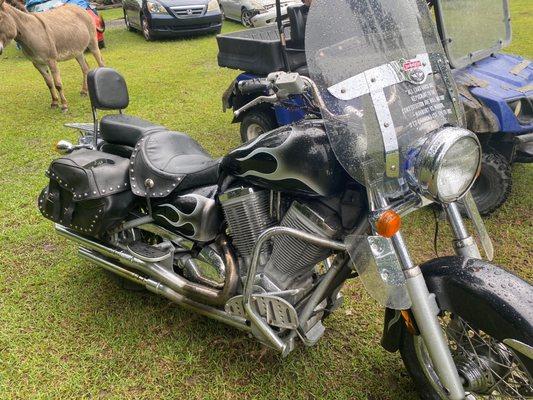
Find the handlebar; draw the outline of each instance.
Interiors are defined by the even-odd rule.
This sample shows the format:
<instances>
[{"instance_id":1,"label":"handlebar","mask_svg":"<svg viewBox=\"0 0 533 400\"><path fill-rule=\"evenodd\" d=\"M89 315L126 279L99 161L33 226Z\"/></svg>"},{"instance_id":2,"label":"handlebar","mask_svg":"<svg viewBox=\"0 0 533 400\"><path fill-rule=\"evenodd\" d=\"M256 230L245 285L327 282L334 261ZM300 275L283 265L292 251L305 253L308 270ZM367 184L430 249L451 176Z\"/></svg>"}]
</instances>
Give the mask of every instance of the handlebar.
<instances>
[{"instance_id":1,"label":"handlebar","mask_svg":"<svg viewBox=\"0 0 533 400\"><path fill-rule=\"evenodd\" d=\"M273 86L272 82L265 78L257 78L257 79L242 81L238 83L238 88L240 92L244 95L252 94L257 93L264 93L269 91Z\"/></svg>"},{"instance_id":2,"label":"handlebar","mask_svg":"<svg viewBox=\"0 0 533 400\"><path fill-rule=\"evenodd\" d=\"M310 92L316 107L320 109L322 113L338 119L348 117L347 115L335 115L330 112L322 97L318 88L313 80L307 77L294 73L289 73L280 72L270 74L268 78L259 78L247 81L238 82L238 88L242 94L263 93L264 95L257 97L234 112L234 116L238 117L250 109L260 104L265 103L274 104L287 98L291 95L303 94L306 90Z\"/></svg>"}]
</instances>

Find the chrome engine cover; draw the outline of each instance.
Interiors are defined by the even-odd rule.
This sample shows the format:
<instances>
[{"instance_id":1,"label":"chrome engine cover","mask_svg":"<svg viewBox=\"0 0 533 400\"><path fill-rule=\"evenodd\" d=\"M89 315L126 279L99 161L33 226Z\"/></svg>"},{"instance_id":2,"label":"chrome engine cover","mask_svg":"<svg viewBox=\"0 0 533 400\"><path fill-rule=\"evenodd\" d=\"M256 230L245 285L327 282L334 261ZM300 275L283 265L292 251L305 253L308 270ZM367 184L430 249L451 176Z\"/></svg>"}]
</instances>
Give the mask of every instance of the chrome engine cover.
<instances>
[{"instance_id":1,"label":"chrome engine cover","mask_svg":"<svg viewBox=\"0 0 533 400\"><path fill-rule=\"evenodd\" d=\"M252 254L254 246L261 233L274 225L274 221L270 214L270 199L269 192L265 190L261 190L257 191L252 188L237 188L229 191L221 195L220 198L232 240L240 256L244 259L247 264Z\"/></svg>"}]
</instances>

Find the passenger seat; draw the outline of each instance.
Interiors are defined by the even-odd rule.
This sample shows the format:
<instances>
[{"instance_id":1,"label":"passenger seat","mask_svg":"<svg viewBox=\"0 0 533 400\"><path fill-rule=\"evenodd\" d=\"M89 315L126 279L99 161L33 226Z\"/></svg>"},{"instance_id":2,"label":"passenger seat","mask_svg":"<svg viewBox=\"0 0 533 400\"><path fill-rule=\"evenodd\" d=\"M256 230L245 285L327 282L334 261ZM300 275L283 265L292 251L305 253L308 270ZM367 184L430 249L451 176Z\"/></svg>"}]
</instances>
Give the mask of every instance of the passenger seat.
<instances>
[{"instance_id":1,"label":"passenger seat","mask_svg":"<svg viewBox=\"0 0 533 400\"><path fill-rule=\"evenodd\" d=\"M122 111L128 107L129 103L129 96L127 86L123 77L116 71L110 68L98 68L89 72L88 77L88 86L90 99L95 120L97 123L97 110L110 110L119 111L119 114L113 114L104 116L99 123L99 130L100 136L105 142L99 150L120 156L129 158L134 147L141 138L151 133L159 131L166 130L166 128L162 126L140 118L123 114Z\"/></svg>"}]
</instances>

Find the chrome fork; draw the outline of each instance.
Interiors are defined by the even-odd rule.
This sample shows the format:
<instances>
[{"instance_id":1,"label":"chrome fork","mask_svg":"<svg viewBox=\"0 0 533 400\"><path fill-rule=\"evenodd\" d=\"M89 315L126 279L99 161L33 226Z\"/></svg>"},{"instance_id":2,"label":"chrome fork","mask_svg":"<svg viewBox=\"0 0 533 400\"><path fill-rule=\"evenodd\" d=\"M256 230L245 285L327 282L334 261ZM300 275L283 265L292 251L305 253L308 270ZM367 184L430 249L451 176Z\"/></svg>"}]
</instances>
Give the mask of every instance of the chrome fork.
<instances>
[{"instance_id":1,"label":"chrome fork","mask_svg":"<svg viewBox=\"0 0 533 400\"><path fill-rule=\"evenodd\" d=\"M411 259L401 233L399 231L392 239L393 244L401 263L406 280L406 286L412 302L412 311L423 339L436 371L443 385L448 392L449 399L458 400L465 398L465 392L445 336L439 322L438 315L440 311L436 301L435 295L430 293L419 266L415 266ZM452 203L444 206L450 224L455 237L454 244L455 253L460 256L474 258L481 258L479 250L474 239L469 233L465 225L457 204Z\"/></svg>"},{"instance_id":2,"label":"chrome fork","mask_svg":"<svg viewBox=\"0 0 533 400\"><path fill-rule=\"evenodd\" d=\"M402 266L406 280L406 285L412 304L412 311L422 338L425 344L438 376L448 392L449 398L453 400L460 400L465 398L465 392L455 364L452 357L447 341L439 322L438 315L440 311L435 299L435 295L430 293L422 273L420 267L413 264L400 231L391 238L392 242Z\"/></svg>"}]
</instances>

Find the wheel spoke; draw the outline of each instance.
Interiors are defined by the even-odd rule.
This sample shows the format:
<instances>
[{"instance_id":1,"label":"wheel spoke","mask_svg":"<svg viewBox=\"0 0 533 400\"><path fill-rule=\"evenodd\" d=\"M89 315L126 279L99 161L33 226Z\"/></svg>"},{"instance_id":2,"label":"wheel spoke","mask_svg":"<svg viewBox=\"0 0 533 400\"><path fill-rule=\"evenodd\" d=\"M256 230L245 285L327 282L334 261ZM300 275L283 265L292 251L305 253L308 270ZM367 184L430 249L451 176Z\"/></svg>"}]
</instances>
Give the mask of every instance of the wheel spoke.
<instances>
[{"instance_id":1,"label":"wheel spoke","mask_svg":"<svg viewBox=\"0 0 533 400\"><path fill-rule=\"evenodd\" d=\"M455 315L445 313L441 318L441 324L448 340L451 351L460 373L466 381L476 399L517 399L524 400L533 394L533 388L531 384L531 376L519 358L513 351L483 331L476 329L466 321ZM425 375L431 377L437 377L432 366ZM434 378L437 386L442 387L438 378ZM426 361L431 364L426 351Z\"/></svg>"}]
</instances>

